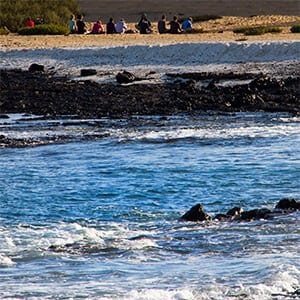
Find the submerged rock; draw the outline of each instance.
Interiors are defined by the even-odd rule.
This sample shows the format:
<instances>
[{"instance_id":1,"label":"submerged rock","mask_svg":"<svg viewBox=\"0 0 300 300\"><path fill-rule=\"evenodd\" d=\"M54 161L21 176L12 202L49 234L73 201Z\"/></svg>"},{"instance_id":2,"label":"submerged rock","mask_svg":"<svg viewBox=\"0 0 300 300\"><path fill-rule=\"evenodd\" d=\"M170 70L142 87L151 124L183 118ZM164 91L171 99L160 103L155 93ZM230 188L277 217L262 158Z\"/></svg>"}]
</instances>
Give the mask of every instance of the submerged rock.
<instances>
[{"instance_id":1,"label":"submerged rock","mask_svg":"<svg viewBox=\"0 0 300 300\"><path fill-rule=\"evenodd\" d=\"M213 218L220 221L231 221L240 217L243 210L241 207L235 207L231 209L225 214L218 214Z\"/></svg>"},{"instance_id":2,"label":"submerged rock","mask_svg":"<svg viewBox=\"0 0 300 300\"><path fill-rule=\"evenodd\" d=\"M196 221L206 221L211 220L211 217L203 211L203 208L201 204L198 204L194 206L180 218L183 220L188 221L198 222Z\"/></svg>"},{"instance_id":3,"label":"submerged rock","mask_svg":"<svg viewBox=\"0 0 300 300\"><path fill-rule=\"evenodd\" d=\"M255 209L247 211L241 213L240 220L249 221L254 220L265 219L270 218L271 210L264 208L262 209Z\"/></svg>"},{"instance_id":4,"label":"submerged rock","mask_svg":"<svg viewBox=\"0 0 300 300\"><path fill-rule=\"evenodd\" d=\"M231 209L226 213L226 215L233 216L241 215L241 214L243 211L242 207L235 207Z\"/></svg>"},{"instance_id":5,"label":"submerged rock","mask_svg":"<svg viewBox=\"0 0 300 300\"><path fill-rule=\"evenodd\" d=\"M223 222L227 221L231 221L231 216L230 216L226 214L217 214L216 216L215 214L214 220L222 221Z\"/></svg>"}]
</instances>

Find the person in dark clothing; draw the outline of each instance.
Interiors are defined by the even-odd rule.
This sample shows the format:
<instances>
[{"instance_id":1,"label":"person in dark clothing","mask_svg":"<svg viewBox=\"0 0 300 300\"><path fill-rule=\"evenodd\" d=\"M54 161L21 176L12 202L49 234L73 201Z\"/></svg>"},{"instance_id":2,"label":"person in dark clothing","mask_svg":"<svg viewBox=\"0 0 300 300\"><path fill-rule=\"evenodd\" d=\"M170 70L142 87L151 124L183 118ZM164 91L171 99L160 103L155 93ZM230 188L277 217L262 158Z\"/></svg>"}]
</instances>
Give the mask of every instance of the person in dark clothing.
<instances>
[{"instance_id":1,"label":"person in dark clothing","mask_svg":"<svg viewBox=\"0 0 300 300\"><path fill-rule=\"evenodd\" d=\"M77 22L76 21L77 33L80 34L84 34L86 31L86 26L84 20L83 22L83 17L82 15L78 15Z\"/></svg>"},{"instance_id":2,"label":"person in dark clothing","mask_svg":"<svg viewBox=\"0 0 300 300\"><path fill-rule=\"evenodd\" d=\"M177 34L182 33L181 27L179 22L178 21L178 17L176 16L174 16L172 21L170 23L170 31L168 31L172 34Z\"/></svg>"},{"instance_id":3,"label":"person in dark clothing","mask_svg":"<svg viewBox=\"0 0 300 300\"><path fill-rule=\"evenodd\" d=\"M151 26L152 26L150 21L147 18L146 14L143 14L141 18L136 27L140 32L142 34L147 34L152 32Z\"/></svg>"},{"instance_id":4,"label":"person in dark clothing","mask_svg":"<svg viewBox=\"0 0 300 300\"><path fill-rule=\"evenodd\" d=\"M114 20L113 18L110 18L108 23L106 25L106 32L107 34L111 34L116 33L115 25Z\"/></svg>"},{"instance_id":5,"label":"person in dark clothing","mask_svg":"<svg viewBox=\"0 0 300 300\"><path fill-rule=\"evenodd\" d=\"M140 34L148 34L152 32L152 31L147 20L142 20L144 21L140 22Z\"/></svg>"},{"instance_id":6,"label":"person in dark clothing","mask_svg":"<svg viewBox=\"0 0 300 300\"><path fill-rule=\"evenodd\" d=\"M166 15L162 15L161 21L160 19L158 22L157 27L158 31L160 34L167 33L168 31L168 29L166 27L166 23L167 23L166 19Z\"/></svg>"}]
</instances>

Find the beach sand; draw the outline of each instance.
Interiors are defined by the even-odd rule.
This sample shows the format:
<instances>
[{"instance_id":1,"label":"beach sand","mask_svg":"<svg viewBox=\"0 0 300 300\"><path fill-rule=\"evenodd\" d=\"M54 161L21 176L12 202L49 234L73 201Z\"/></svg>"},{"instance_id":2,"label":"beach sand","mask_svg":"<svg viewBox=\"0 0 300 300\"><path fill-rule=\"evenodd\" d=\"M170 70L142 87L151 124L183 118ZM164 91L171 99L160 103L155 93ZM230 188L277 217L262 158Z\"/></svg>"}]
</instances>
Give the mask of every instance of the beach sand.
<instances>
[{"instance_id":1,"label":"beach sand","mask_svg":"<svg viewBox=\"0 0 300 300\"><path fill-rule=\"evenodd\" d=\"M214 42L255 41L269 41L276 40L280 41L287 40L300 40L300 34L294 34L290 32L291 25L300 24L300 16L266 15L268 16L236 17L238 16L224 16L220 19L197 23L194 24L194 28L202 28L205 33L193 34L183 34L175 35L167 34L161 35L156 32L156 24L154 24L154 33L147 35L140 35L139 33L119 35L88 35L90 34L82 35L56 36L21 36L14 34L4 35L0 36L0 47L10 49L50 48L61 47L76 47L119 46L141 44L145 45L184 43ZM234 34L232 29L245 26L274 26L282 28L282 33L272 34L267 34L255 36L246 36L242 34ZM135 23L128 23L129 28L135 30Z\"/></svg>"}]
</instances>

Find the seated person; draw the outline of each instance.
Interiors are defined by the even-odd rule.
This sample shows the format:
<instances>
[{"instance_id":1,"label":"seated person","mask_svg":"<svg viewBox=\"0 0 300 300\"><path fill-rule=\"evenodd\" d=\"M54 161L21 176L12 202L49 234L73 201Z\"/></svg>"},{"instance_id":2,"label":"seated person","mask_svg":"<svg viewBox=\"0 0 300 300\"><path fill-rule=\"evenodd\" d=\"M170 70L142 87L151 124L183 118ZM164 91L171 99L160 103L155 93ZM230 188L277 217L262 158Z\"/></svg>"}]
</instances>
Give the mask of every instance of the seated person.
<instances>
[{"instance_id":1,"label":"seated person","mask_svg":"<svg viewBox=\"0 0 300 300\"><path fill-rule=\"evenodd\" d=\"M126 32L127 26L124 20L125 19L121 19L116 23L115 27L116 33L123 34Z\"/></svg>"},{"instance_id":2,"label":"seated person","mask_svg":"<svg viewBox=\"0 0 300 300\"><path fill-rule=\"evenodd\" d=\"M69 19L68 22L67 22L70 33L72 33L72 34L76 32L76 25L75 16L72 14L71 14Z\"/></svg>"},{"instance_id":3,"label":"seated person","mask_svg":"<svg viewBox=\"0 0 300 300\"><path fill-rule=\"evenodd\" d=\"M114 20L113 18L110 18L108 23L106 25L106 32L107 34L111 34L116 33L115 25Z\"/></svg>"},{"instance_id":4,"label":"seated person","mask_svg":"<svg viewBox=\"0 0 300 300\"><path fill-rule=\"evenodd\" d=\"M25 25L24 23L25 27L34 27L35 25L34 21L30 18L32 17L28 17L26 20Z\"/></svg>"},{"instance_id":5,"label":"seated person","mask_svg":"<svg viewBox=\"0 0 300 300\"><path fill-rule=\"evenodd\" d=\"M151 27L150 24L151 24L145 17L139 24L140 35L141 34L147 34L152 33Z\"/></svg>"},{"instance_id":6,"label":"seated person","mask_svg":"<svg viewBox=\"0 0 300 300\"><path fill-rule=\"evenodd\" d=\"M174 16L172 21L170 23L170 31L168 31L172 34L177 34L182 33L182 31L180 25L178 21L178 17L176 16Z\"/></svg>"},{"instance_id":7,"label":"seated person","mask_svg":"<svg viewBox=\"0 0 300 300\"><path fill-rule=\"evenodd\" d=\"M83 17L82 15L78 15L76 23L77 31L78 34L83 34L87 31L86 28L85 22L83 21Z\"/></svg>"},{"instance_id":8,"label":"seated person","mask_svg":"<svg viewBox=\"0 0 300 300\"><path fill-rule=\"evenodd\" d=\"M166 15L162 15L161 21L160 19L158 22L157 27L158 31L160 34L167 33L168 31L166 27Z\"/></svg>"},{"instance_id":9,"label":"seated person","mask_svg":"<svg viewBox=\"0 0 300 300\"><path fill-rule=\"evenodd\" d=\"M192 22L192 18L190 17L186 19L182 24L182 29L185 33L186 32L192 31L193 27Z\"/></svg>"},{"instance_id":10,"label":"seated person","mask_svg":"<svg viewBox=\"0 0 300 300\"><path fill-rule=\"evenodd\" d=\"M141 27L142 23L147 23L149 28L151 29L152 24L151 23L147 18L146 14L144 14L142 15L140 20L136 26L136 28L140 31L141 31Z\"/></svg>"},{"instance_id":11,"label":"seated person","mask_svg":"<svg viewBox=\"0 0 300 300\"><path fill-rule=\"evenodd\" d=\"M104 33L104 28L102 23L101 20L99 20L95 23L94 24L92 30L92 34L97 34Z\"/></svg>"}]
</instances>

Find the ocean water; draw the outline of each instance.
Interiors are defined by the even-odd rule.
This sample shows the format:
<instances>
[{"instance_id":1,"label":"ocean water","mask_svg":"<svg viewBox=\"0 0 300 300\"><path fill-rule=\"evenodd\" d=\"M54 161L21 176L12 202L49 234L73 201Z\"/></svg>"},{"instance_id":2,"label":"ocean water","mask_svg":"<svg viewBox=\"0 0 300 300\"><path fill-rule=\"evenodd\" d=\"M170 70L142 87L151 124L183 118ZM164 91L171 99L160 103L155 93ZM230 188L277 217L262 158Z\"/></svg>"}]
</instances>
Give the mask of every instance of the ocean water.
<instances>
[{"instance_id":1,"label":"ocean water","mask_svg":"<svg viewBox=\"0 0 300 300\"><path fill-rule=\"evenodd\" d=\"M279 200L286 197L300 198L300 118L286 114L246 113L223 114L208 113L190 116L185 115L164 117L133 117L115 120L104 119L90 120L78 120L65 117L58 120L44 120L35 116L10 115L9 119L0 119L0 134L11 139L27 139L29 146L21 148L0 147L0 299L174 299L178 300L207 299L298 299L292 293L300 287L300 245L299 212L278 216L270 220L260 220L249 222L183 222L178 219L192 206L201 202L206 212L213 216L238 205L245 209L264 208L273 209Z\"/></svg>"}]
</instances>

